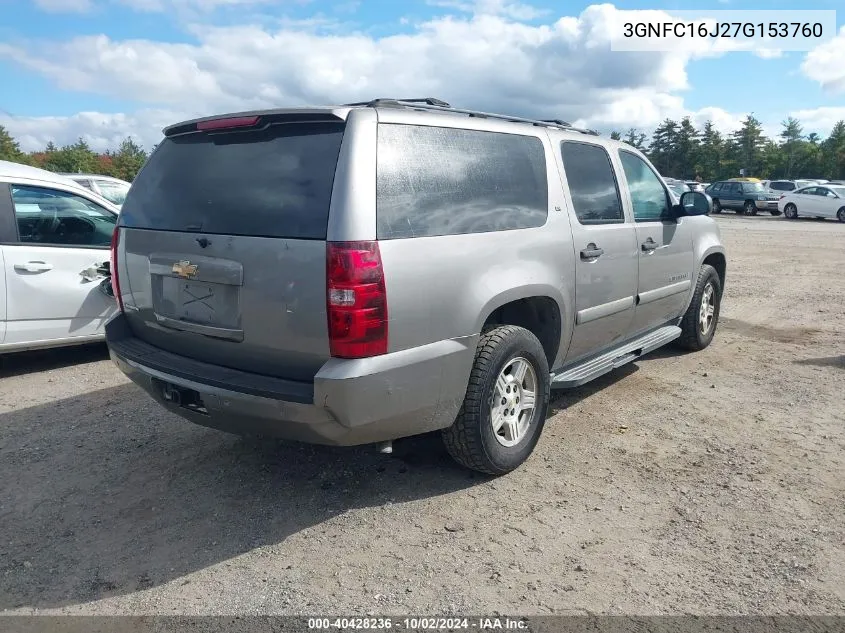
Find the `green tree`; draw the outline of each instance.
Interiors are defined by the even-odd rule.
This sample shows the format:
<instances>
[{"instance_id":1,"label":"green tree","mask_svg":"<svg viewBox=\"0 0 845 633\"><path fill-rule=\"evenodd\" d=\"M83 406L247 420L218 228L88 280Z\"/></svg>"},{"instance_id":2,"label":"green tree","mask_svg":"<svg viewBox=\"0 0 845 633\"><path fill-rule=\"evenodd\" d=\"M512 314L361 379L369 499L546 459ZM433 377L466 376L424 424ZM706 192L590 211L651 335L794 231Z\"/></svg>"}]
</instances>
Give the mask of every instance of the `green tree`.
<instances>
[{"instance_id":1,"label":"green tree","mask_svg":"<svg viewBox=\"0 0 845 633\"><path fill-rule=\"evenodd\" d=\"M647 135L634 128L630 128L626 133L623 141L641 151L645 152L647 148Z\"/></svg>"},{"instance_id":2,"label":"green tree","mask_svg":"<svg viewBox=\"0 0 845 633\"><path fill-rule=\"evenodd\" d=\"M617 131L612 131L609 137L613 140L621 140L622 137L621 132Z\"/></svg>"},{"instance_id":3,"label":"green tree","mask_svg":"<svg viewBox=\"0 0 845 633\"><path fill-rule=\"evenodd\" d=\"M745 176L756 176L762 173L762 150L766 140L763 134L761 122L750 113L743 122L741 128L732 134L735 145L735 160L740 169L745 169Z\"/></svg>"},{"instance_id":4,"label":"green tree","mask_svg":"<svg viewBox=\"0 0 845 633\"><path fill-rule=\"evenodd\" d=\"M122 142L118 150L111 157L112 171L112 175L127 181L132 182L136 175L143 165L147 158L146 152L130 138L126 138Z\"/></svg>"},{"instance_id":5,"label":"green tree","mask_svg":"<svg viewBox=\"0 0 845 633\"><path fill-rule=\"evenodd\" d=\"M705 181L711 182L718 179L722 176L721 162L723 157L724 147L724 140L712 121L708 120L703 127L700 138L700 142L698 154L697 170Z\"/></svg>"},{"instance_id":6,"label":"green tree","mask_svg":"<svg viewBox=\"0 0 845 633\"><path fill-rule=\"evenodd\" d=\"M778 136L783 140L781 153L785 163L783 175L788 179L795 177L796 162L802 150L804 136L802 127L799 121L790 116L786 120L782 122L783 129Z\"/></svg>"},{"instance_id":7,"label":"green tree","mask_svg":"<svg viewBox=\"0 0 845 633\"><path fill-rule=\"evenodd\" d=\"M0 126L0 160L3 160L17 162L21 162L25 159L25 155L21 150L19 144L3 126Z\"/></svg>"},{"instance_id":8,"label":"green tree","mask_svg":"<svg viewBox=\"0 0 845 633\"><path fill-rule=\"evenodd\" d=\"M74 144L65 146L58 150L48 145L45 168L55 172L72 173L89 173L96 170L97 162L97 154L91 150L86 141L80 137Z\"/></svg>"},{"instance_id":9,"label":"green tree","mask_svg":"<svg viewBox=\"0 0 845 633\"><path fill-rule=\"evenodd\" d=\"M821 143L820 152L820 163L821 171L828 177L832 179L845 179L845 120L840 120L833 127L829 136Z\"/></svg>"},{"instance_id":10,"label":"green tree","mask_svg":"<svg viewBox=\"0 0 845 633\"><path fill-rule=\"evenodd\" d=\"M661 175L676 177L679 166L678 153L678 125L674 120L666 119L655 130L652 136L652 140L649 150L650 159Z\"/></svg>"},{"instance_id":11,"label":"green tree","mask_svg":"<svg viewBox=\"0 0 845 633\"><path fill-rule=\"evenodd\" d=\"M698 159L700 148L700 135L692 123L689 117L685 117L678 128L677 137L677 148L676 159L678 163L677 172L682 179L691 179L695 177L696 173L695 165Z\"/></svg>"}]
</instances>

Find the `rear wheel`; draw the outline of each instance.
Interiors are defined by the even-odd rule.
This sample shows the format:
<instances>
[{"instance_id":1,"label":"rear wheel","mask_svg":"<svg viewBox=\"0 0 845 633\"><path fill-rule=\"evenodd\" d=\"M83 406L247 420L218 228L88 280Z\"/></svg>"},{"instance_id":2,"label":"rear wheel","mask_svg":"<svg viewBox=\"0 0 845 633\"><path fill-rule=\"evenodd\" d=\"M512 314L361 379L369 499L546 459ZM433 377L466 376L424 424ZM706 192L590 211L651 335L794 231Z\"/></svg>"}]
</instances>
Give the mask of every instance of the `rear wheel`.
<instances>
[{"instance_id":1,"label":"rear wheel","mask_svg":"<svg viewBox=\"0 0 845 633\"><path fill-rule=\"evenodd\" d=\"M747 215L752 216L757 214L757 208L755 203L749 200L745 202L743 209L744 214Z\"/></svg>"},{"instance_id":2,"label":"rear wheel","mask_svg":"<svg viewBox=\"0 0 845 633\"><path fill-rule=\"evenodd\" d=\"M784 216L788 219L797 219L798 217L797 207L794 204L790 203L785 206L784 211Z\"/></svg>"},{"instance_id":3,"label":"rear wheel","mask_svg":"<svg viewBox=\"0 0 845 633\"><path fill-rule=\"evenodd\" d=\"M508 325L496 327L483 333L478 345L465 399L454 424L442 432L445 448L457 462L469 468L486 474L501 475L516 469L527 459L535 447L544 426L550 391L550 374L544 350L535 336L524 328Z\"/></svg>"},{"instance_id":4,"label":"rear wheel","mask_svg":"<svg viewBox=\"0 0 845 633\"><path fill-rule=\"evenodd\" d=\"M722 289L720 279L716 270L712 266L704 264L700 270L693 298L681 322L682 336L676 341L679 346L692 351L698 351L707 347L713 339L718 322Z\"/></svg>"},{"instance_id":5,"label":"rear wheel","mask_svg":"<svg viewBox=\"0 0 845 633\"><path fill-rule=\"evenodd\" d=\"M845 223L845 207L843 207L838 210L837 215L837 219L841 222Z\"/></svg>"}]
</instances>

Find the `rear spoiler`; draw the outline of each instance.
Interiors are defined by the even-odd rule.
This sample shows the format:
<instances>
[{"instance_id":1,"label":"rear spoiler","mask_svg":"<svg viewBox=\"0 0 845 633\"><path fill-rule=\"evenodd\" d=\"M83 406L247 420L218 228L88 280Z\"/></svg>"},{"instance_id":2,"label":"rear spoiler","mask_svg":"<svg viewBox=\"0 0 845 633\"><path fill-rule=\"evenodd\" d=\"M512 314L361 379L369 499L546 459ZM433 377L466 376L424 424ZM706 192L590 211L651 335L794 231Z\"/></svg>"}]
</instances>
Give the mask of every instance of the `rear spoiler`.
<instances>
[{"instance_id":1,"label":"rear spoiler","mask_svg":"<svg viewBox=\"0 0 845 633\"><path fill-rule=\"evenodd\" d=\"M272 124L289 123L316 123L320 122L337 123L345 121L350 108L327 109L313 108L256 111L226 114L196 119L175 124L164 128L163 133L165 137L169 137L198 132L207 132L237 129L260 129Z\"/></svg>"}]
</instances>

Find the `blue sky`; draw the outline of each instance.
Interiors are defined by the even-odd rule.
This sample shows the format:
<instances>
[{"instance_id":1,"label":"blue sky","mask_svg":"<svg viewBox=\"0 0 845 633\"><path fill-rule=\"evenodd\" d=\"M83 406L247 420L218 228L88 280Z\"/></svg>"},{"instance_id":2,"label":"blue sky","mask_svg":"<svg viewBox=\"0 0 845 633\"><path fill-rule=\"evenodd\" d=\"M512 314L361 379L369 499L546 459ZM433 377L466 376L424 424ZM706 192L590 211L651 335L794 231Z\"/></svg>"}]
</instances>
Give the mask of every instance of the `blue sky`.
<instances>
[{"instance_id":1,"label":"blue sky","mask_svg":"<svg viewBox=\"0 0 845 633\"><path fill-rule=\"evenodd\" d=\"M835 120L845 117L845 29L810 52L790 52L768 59L744 51L703 58L682 53L612 52L605 32L615 20L637 18L637 11L691 9L689 2L631 0L616 5L569 2L488 0L337 0L0 0L0 82L9 88L0 93L0 121L30 150L51 141L65 143L82 136L101 149L130 134L148 146L156 142L161 127L183 117L258 107L336 102L378 96L437 96L458 105L525 115L564 118L605 130L635 127L648 131L664 117L692 116L699 125L710 117L726 132L752 111L773 135L787 114L799 115L808 131L825 135ZM716 0L696 2L695 9L797 9L798 2ZM837 2L819 0L812 9L836 9ZM837 17L837 29L845 25L845 9Z\"/></svg>"}]
</instances>

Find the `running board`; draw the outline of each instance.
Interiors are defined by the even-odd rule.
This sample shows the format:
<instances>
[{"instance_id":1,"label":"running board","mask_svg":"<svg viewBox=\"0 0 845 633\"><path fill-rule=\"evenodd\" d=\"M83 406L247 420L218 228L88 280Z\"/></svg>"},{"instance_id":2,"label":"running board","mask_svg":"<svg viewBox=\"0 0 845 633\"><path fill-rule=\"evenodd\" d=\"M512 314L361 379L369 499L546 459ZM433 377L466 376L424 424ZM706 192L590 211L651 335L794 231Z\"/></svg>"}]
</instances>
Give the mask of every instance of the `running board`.
<instances>
[{"instance_id":1,"label":"running board","mask_svg":"<svg viewBox=\"0 0 845 633\"><path fill-rule=\"evenodd\" d=\"M682 332L678 326L664 326L620 347L561 372L552 375L552 388L574 388L582 385L638 358L680 337Z\"/></svg>"}]
</instances>

